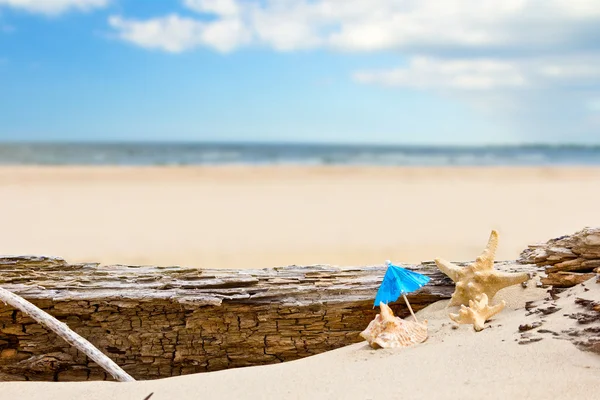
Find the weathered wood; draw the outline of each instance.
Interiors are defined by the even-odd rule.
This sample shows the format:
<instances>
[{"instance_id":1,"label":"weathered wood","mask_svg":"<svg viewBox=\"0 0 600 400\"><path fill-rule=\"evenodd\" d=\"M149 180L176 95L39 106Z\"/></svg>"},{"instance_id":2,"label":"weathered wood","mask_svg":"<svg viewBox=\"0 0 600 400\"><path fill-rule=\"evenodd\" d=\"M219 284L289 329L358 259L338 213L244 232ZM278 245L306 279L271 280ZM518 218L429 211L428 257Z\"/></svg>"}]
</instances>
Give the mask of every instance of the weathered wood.
<instances>
[{"instance_id":1,"label":"weathered wood","mask_svg":"<svg viewBox=\"0 0 600 400\"><path fill-rule=\"evenodd\" d=\"M542 283L564 288L573 286L593 277L593 273L597 271L600 266L600 228L585 228L571 235L567 235L552 239L545 243L531 245L522 252L518 261L524 264L536 264L544 267L548 276Z\"/></svg>"},{"instance_id":2,"label":"weathered wood","mask_svg":"<svg viewBox=\"0 0 600 400\"><path fill-rule=\"evenodd\" d=\"M566 288L571 287L584 282L594 277L596 273L576 273L560 271L556 272L550 273L545 277L541 279L541 284L551 286L558 288Z\"/></svg>"},{"instance_id":3,"label":"weathered wood","mask_svg":"<svg viewBox=\"0 0 600 400\"><path fill-rule=\"evenodd\" d=\"M376 266L341 268L319 265L304 267L294 266L253 270L204 269L174 266L168 267L84 264L69 264L60 258L30 257L0 257L0 285L29 299L51 299L58 301L92 300L96 299L143 302L163 299L196 306L206 305L219 306L224 301L258 304L306 305L318 303L358 301L370 299L381 282L385 266ZM409 267L429 276L432 280L421 293L437 297L443 296L452 290L450 281L432 264Z\"/></svg>"},{"instance_id":4,"label":"weathered wood","mask_svg":"<svg viewBox=\"0 0 600 400\"><path fill-rule=\"evenodd\" d=\"M123 382L135 381L132 377L123 370L109 358L97 349L89 342L71 330L66 325L26 300L5 289L0 287L0 301L1 301L21 311L45 327L51 330L71 345L78 349L95 362L117 380Z\"/></svg>"},{"instance_id":5,"label":"weathered wood","mask_svg":"<svg viewBox=\"0 0 600 400\"><path fill-rule=\"evenodd\" d=\"M0 285L32 302L68 325L113 359L135 378L144 379L286 361L324 352L361 340L358 335L374 317L373 299L385 272L385 266L340 268L323 265L303 267L295 266L257 270L223 270L170 267L81 264L69 264L62 259L42 257L0 257ZM58 337L19 312L0 306L0 379L59 380L93 380L110 378L82 354L67 345ZM449 298L454 289L453 282L440 272L432 262L416 266L404 266L431 277L431 283L407 297L416 311L438 300ZM508 262L496 264L500 270L536 272L540 268ZM392 305L395 314L405 317L409 312L400 301Z\"/></svg>"}]
</instances>

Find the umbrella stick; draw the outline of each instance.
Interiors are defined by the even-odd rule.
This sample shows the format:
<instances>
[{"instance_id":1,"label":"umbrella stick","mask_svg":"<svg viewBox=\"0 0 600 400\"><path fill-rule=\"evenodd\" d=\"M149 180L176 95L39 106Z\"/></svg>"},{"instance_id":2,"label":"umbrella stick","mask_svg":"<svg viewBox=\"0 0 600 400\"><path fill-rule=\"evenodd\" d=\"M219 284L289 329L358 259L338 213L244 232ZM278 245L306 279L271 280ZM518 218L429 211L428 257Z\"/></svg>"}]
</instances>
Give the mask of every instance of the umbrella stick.
<instances>
[{"instance_id":1,"label":"umbrella stick","mask_svg":"<svg viewBox=\"0 0 600 400\"><path fill-rule=\"evenodd\" d=\"M411 314L415 320L417 323L418 321L416 317L415 313L414 313L412 308L408 301L408 300L405 294L403 294L403 297L408 307Z\"/></svg>"}]
</instances>

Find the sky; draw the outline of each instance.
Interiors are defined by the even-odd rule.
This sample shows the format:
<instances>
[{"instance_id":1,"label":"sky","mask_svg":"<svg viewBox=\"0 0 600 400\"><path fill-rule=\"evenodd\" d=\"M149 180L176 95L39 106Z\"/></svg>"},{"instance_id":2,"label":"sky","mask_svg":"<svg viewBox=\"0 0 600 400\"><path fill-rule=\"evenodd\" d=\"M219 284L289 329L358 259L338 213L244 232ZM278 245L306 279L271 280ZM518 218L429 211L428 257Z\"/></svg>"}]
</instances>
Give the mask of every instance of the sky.
<instances>
[{"instance_id":1,"label":"sky","mask_svg":"<svg viewBox=\"0 0 600 400\"><path fill-rule=\"evenodd\" d=\"M0 141L157 141L247 141L424 144L600 143L600 0L0 0Z\"/></svg>"}]
</instances>

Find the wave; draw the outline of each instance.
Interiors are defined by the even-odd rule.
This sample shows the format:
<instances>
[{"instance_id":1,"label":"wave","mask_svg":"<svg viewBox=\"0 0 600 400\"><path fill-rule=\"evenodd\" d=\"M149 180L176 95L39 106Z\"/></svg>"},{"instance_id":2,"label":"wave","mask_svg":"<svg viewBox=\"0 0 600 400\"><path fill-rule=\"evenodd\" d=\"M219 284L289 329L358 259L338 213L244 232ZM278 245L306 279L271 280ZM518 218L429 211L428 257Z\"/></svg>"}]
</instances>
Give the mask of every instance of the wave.
<instances>
[{"instance_id":1,"label":"wave","mask_svg":"<svg viewBox=\"0 0 600 400\"><path fill-rule=\"evenodd\" d=\"M436 166L457 165L461 166L542 165L600 165L600 145L566 144L534 144L487 146L410 146L386 145L293 144L270 143L262 144L239 143L5 143L0 145L0 164L5 165L213 165L236 164L265 165L297 164L304 165L339 165Z\"/></svg>"}]
</instances>

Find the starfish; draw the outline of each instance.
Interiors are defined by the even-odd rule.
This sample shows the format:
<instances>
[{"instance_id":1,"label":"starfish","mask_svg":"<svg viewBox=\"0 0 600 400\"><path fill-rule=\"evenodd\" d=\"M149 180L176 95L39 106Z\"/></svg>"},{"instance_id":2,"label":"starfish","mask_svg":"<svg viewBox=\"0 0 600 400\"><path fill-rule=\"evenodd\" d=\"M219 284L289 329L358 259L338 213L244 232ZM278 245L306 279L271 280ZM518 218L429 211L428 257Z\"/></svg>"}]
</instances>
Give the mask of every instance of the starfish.
<instances>
[{"instance_id":1,"label":"starfish","mask_svg":"<svg viewBox=\"0 0 600 400\"><path fill-rule=\"evenodd\" d=\"M491 307L488 304L488 297L484 292L481 296L481 300L477 301L469 300L469 307L462 305L458 314L449 314L450 319L460 324L473 324L475 331L480 331L484 329L484 323L494 315L502 311L506 304L504 300L500 303Z\"/></svg>"},{"instance_id":2,"label":"starfish","mask_svg":"<svg viewBox=\"0 0 600 400\"><path fill-rule=\"evenodd\" d=\"M435 259L435 262L440 270L455 282L455 290L448 306L461 305L467 305L470 300L480 301L483 293L491 300L498 291L506 287L518 284L527 281L530 276L526 273L511 273L501 272L494 269L494 260L495 254L498 244L498 231L492 230L487 246L480 256L473 263L466 267L460 267L452 263L442 259Z\"/></svg>"}]
</instances>

